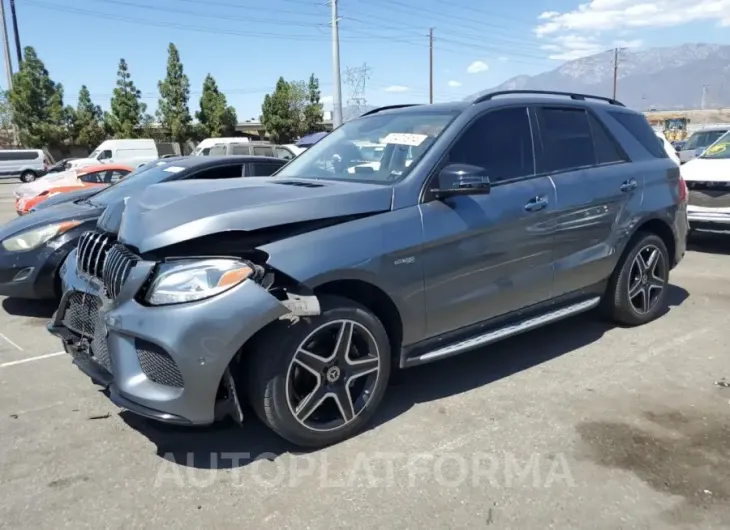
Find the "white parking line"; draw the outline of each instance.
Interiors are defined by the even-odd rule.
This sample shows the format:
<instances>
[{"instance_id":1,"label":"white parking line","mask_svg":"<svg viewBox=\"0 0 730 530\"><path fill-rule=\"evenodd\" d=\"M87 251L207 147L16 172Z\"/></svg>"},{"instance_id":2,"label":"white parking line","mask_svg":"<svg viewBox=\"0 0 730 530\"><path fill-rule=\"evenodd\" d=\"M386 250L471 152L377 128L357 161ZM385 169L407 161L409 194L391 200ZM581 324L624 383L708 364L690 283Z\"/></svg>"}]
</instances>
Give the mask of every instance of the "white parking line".
<instances>
[{"instance_id":1,"label":"white parking line","mask_svg":"<svg viewBox=\"0 0 730 530\"><path fill-rule=\"evenodd\" d=\"M64 355L67 353L62 351L63 352L57 352L29 358L8 362L0 364L0 368L3 368L35 361L37 361L62 355Z\"/></svg>"},{"instance_id":2,"label":"white parking line","mask_svg":"<svg viewBox=\"0 0 730 530\"><path fill-rule=\"evenodd\" d=\"M4 334L0 333L0 338L4 339L7 342L11 345L18 349L18 350L23 351L23 348L19 346L19 345L15 343L6 336Z\"/></svg>"}]
</instances>

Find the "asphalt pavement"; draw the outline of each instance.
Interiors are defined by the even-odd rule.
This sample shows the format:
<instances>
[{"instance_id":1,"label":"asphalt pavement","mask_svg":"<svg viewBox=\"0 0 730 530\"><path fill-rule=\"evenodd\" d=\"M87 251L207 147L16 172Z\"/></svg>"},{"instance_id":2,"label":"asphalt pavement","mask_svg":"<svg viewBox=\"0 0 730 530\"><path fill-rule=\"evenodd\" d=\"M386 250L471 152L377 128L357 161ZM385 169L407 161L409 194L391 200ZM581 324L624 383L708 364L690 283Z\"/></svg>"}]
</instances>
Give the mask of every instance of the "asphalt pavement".
<instances>
[{"instance_id":1,"label":"asphalt pavement","mask_svg":"<svg viewBox=\"0 0 730 530\"><path fill-rule=\"evenodd\" d=\"M302 453L278 439L249 414L243 429L229 424L199 429L162 426L119 410L73 366L44 326L54 307L4 298L0 315L0 528L83 528L328 528L517 528L521 529L726 528L730 525L730 353L727 346L730 309L730 236L707 234L696 240L689 254L671 276L670 309L662 318L642 328L618 329L588 314L463 356L406 371L389 392L371 428L356 438L324 450ZM0 222L14 217L11 193L17 181L0 182Z\"/></svg>"}]
</instances>

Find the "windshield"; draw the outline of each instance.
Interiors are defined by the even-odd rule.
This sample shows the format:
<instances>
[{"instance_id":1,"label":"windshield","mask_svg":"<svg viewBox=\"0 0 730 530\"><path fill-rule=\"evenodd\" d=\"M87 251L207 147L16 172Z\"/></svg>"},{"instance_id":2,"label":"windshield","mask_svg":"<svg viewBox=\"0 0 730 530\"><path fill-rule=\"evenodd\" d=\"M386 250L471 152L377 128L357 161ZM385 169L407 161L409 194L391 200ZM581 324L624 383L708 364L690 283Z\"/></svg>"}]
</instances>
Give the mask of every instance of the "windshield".
<instances>
[{"instance_id":1,"label":"windshield","mask_svg":"<svg viewBox=\"0 0 730 530\"><path fill-rule=\"evenodd\" d=\"M712 144L725 134L726 131L718 130L720 131L706 131L694 133L683 147L683 150L692 150L706 147Z\"/></svg>"},{"instance_id":2,"label":"windshield","mask_svg":"<svg viewBox=\"0 0 730 530\"><path fill-rule=\"evenodd\" d=\"M167 162L161 161L143 166L112 185L93 195L88 201L95 206L107 206L112 203L122 200L127 197L148 186L154 184L170 179L174 174L184 169L173 162Z\"/></svg>"},{"instance_id":3,"label":"windshield","mask_svg":"<svg viewBox=\"0 0 730 530\"><path fill-rule=\"evenodd\" d=\"M371 183L390 184L405 178L411 169L457 115L459 112L431 111L415 112L411 110L404 112L376 114L348 122L332 132L298 156L277 173L277 177L346 180ZM364 150L359 147L375 145L382 146L382 152Z\"/></svg>"},{"instance_id":4,"label":"windshield","mask_svg":"<svg viewBox=\"0 0 730 530\"><path fill-rule=\"evenodd\" d=\"M730 158L730 132L723 135L712 145L703 152L700 156L700 158L707 159L726 159Z\"/></svg>"}]
</instances>

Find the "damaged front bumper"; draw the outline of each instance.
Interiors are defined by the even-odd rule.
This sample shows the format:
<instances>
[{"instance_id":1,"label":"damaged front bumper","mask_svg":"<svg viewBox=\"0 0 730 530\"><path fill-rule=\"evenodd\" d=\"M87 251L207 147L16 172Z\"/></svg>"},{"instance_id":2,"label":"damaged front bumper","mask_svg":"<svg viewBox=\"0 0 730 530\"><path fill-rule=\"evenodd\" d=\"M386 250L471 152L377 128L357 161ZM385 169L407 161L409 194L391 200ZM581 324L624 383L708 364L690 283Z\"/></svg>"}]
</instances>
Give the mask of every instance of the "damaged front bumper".
<instances>
[{"instance_id":1,"label":"damaged front bumper","mask_svg":"<svg viewBox=\"0 0 730 530\"><path fill-rule=\"evenodd\" d=\"M70 254L62 273L64 292L59 308L48 328L50 332L62 339L66 351L72 355L75 364L95 382L109 389L111 399L118 405L143 416L170 423L204 425L228 415L241 420L241 409L235 389L236 374L228 368L244 344L258 331L275 320L292 316L292 301L282 302L255 281L247 280L230 290L206 300L175 305L149 307L136 301L135 297L152 272L155 263L142 261L137 263L116 299L107 299L100 283L77 272L75 251Z\"/></svg>"}]
</instances>

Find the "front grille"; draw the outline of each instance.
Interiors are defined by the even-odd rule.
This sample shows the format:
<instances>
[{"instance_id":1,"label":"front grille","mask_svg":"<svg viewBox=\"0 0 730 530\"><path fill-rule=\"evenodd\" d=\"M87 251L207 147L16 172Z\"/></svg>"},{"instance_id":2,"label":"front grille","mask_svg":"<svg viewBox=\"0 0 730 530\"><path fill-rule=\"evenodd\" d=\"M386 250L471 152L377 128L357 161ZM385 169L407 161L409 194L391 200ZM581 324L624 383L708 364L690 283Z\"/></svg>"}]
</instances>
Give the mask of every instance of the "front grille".
<instances>
[{"instance_id":1,"label":"front grille","mask_svg":"<svg viewBox=\"0 0 730 530\"><path fill-rule=\"evenodd\" d=\"M83 234L79 242L77 253L77 268L84 273L102 281L108 296L113 299L117 297L133 268L139 260L134 254L125 247L117 242L113 236L97 232L90 231Z\"/></svg>"},{"instance_id":2,"label":"front grille","mask_svg":"<svg viewBox=\"0 0 730 530\"><path fill-rule=\"evenodd\" d=\"M93 336L99 307L101 304L98 297L80 292L73 292L68 299L68 304L63 319L63 323L68 329L81 336L89 338Z\"/></svg>"},{"instance_id":3,"label":"front grille","mask_svg":"<svg viewBox=\"0 0 730 530\"><path fill-rule=\"evenodd\" d=\"M688 204L694 206L712 208L725 208L730 207L730 188L721 190L719 189L690 189L688 193Z\"/></svg>"},{"instance_id":4,"label":"front grille","mask_svg":"<svg viewBox=\"0 0 730 530\"><path fill-rule=\"evenodd\" d=\"M158 346L150 342L139 339L137 339L135 344L139 361L142 370L149 380L162 385L181 388L184 386L183 378L176 364L169 354Z\"/></svg>"}]
</instances>

